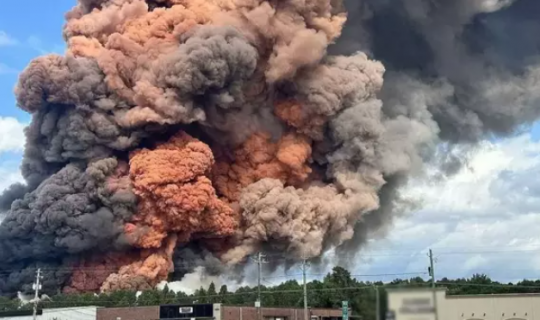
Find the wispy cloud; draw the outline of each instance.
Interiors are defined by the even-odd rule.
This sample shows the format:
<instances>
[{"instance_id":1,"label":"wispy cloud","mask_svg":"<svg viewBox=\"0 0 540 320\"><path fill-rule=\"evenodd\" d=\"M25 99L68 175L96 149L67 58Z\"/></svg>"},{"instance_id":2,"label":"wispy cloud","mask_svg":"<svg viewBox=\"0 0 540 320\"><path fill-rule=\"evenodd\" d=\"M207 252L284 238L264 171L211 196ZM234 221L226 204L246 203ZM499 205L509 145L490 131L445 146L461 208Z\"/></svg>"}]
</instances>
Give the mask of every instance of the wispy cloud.
<instances>
[{"instance_id":1,"label":"wispy cloud","mask_svg":"<svg viewBox=\"0 0 540 320\"><path fill-rule=\"evenodd\" d=\"M16 74L20 72L18 70L11 67L7 65L0 62L0 75L7 74Z\"/></svg>"},{"instance_id":2,"label":"wispy cloud","mask_svg":"<svg viewBox=\"0 0 540 320\"><path fill-rule=\"evenodd\" d=\"M17 45L18 43L18 41L14 38L9 35L4 31L0 30L0 47L6 46L10 46Z\"/></svg>"},{"instance_id":3,"label":"wispy cloud","mask_svg":"<svg viewBox=\"0 0 540 320\"><path fill-rule=\"evenodd\" d=\"M43 43L43 42L39 37L31 35L27 40L27 43L29 47L43 55L47 54L56 53L60 54L64 52L64 47L60 45L55 45L51 48L46 48Z\"/></svg>"},{"instance_id":4,"label":"wispy cloud","mask_svg":"<svg viewBox=\"0 0 540 320\"><path fill-rule=\"evenodd\" d=\"M375 242L371 259L364 258L370 256L369 248L364 253L363 264L358 263L356 273L391 273L424 271L426 263L425 251L432 247L438 257L438 277L465 277L477 273L486 273L500 281L514 281L518 279L536 277L540 268L540 236L537 229L540 224L540 183L537 178L540 172L540 142L534 140L527 134L493 143L485 142L472 151L468 164L453 176L425 181L420 179L411 182L408 188L402 190L402 195L423 199L421 209L403 218L398 219L385 240Z\"/></svg>"}]
</instances>

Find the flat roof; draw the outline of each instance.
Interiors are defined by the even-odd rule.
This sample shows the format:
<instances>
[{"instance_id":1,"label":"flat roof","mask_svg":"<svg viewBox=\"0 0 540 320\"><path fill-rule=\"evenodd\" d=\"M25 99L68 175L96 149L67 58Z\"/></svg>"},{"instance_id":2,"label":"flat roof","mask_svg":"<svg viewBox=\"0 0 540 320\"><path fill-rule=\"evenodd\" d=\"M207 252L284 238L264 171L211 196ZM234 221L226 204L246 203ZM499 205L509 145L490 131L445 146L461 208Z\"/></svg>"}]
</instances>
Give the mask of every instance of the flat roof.
<instances>
[{"instance_id":1,"label":"flat roof","mask_svg":"<svg viewBox=\"0 0 540 320\"><path fill-rule=\"evenodd\" d=\"M446 291L446 298L450 299L469 298L467 299L476 298L501 297L531 297L540 296L540 293L506 293L484 294L480 294L452 295L448 294L448 289L445 287L437 287L436 291ZM430 287L402 287L400 288L389 288L385 290L388 292L398 292L417 291L415 292L422 291L430 291L434 290Z\"/></svg>"},{"instance_id":2,"label":"flat roof","mask_svg":"<svg viewBox=\"0 0 540 320\"><path fill-rule=\"evenodd\" d=\"M448 299L467 298L477 298L498 297L529 297L540 296L540 293L503 293L501 294L480 294L460 295L446 295Z\"/></svg>"},{"instance_id":3,"label":"flat roof","mask_svg":"<svg viewBox=\"0 0 540 320\"><path fill-rule=\"evenodd\" d=\"M303 310L303 307L288 307L276 306L274 307L270 306L266 306L262 305L261 309L294 309ZM336 311L340 311L343 309L338 307L334 308L318 308L308 307L309 310L330 311L329 310ZM250 306L242 305L230 305L222 304L220 305L224 307L245 308L256 308L255 306L249 305Z\"/></svg>"},{"instance_id":4,"label":"flat roof","mask_svg":"<svg viewBox=\"0 0 540 320\"><path fill-rule=\"evenodd\" d=\"M430 287L397 287L395 288L386 288L384 289L388 292L412 291L431 291L434 289ZM435 290L438 291L447 291L447 288L445 287L436 287Z\"/></svg>"},{"instance_id":5,"label":"flat roof","mask_svg":"<svg viewBox=\"0 0 540 320\"><path fill-rule=\"evenodd\" d=\"M220 303L206 303L184 304L178 304L172 303L174 304L163 304L151 306L135 306L138 307L163 307L161 306L170 307L183 307L202 306L206 305L207 306L219 305L223 307L246 308L257 308L252 305L232 305ZM303 309L303 307L296 307L270 306L266 306L262 305L261 309ZM340 311L343 309L338 307L334 308L318 308L308 307L308 309L313 310L322 310L320 311L336 310ZM109 307L104 307L110 309L117 308L134 308L130 306L125 307Z\"/></svg>"}]
</instances>

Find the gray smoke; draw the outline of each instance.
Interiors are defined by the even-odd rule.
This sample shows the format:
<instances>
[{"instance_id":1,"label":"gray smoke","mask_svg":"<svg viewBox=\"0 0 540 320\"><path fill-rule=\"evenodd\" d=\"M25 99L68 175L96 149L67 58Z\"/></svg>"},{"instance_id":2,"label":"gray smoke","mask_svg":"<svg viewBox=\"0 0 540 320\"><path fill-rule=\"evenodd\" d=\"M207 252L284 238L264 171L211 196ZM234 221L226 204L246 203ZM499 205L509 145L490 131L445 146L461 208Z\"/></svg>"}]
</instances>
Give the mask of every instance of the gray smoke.
<instances>
[{"instance_id":1,"label":"gray smoke","mask_svg":"<svg viewBox=\"0 0 540 320\"><path fill-rule=\"evenodd\" d=\"M26 186L14 185L0 197L0 211L7 214L0 226L0 268L33 268L35 260L52 263L71 255L117 248L123 245L122 227L136 209L136 198L130 187L126 161L131 151L164 140L179 130L192 130L197 137L223 151L226 165L236 166L243 161L228 155L255 132L269 132L276 140L298 134L302 139L285 139L278 155L261 153L267 146L253 146L253 163L227 172L232 184L246 181L239 199L227 199L240 210L241 222L230 248L223 244L220 260L237 264L260 249L286 256L286 266L302 257L317 258L334 247L341 256L357 252L374 230L385 229L400 212L411 205L400 196L399 189L429 161L438 164L442 176L458 171L462 158L455 146L472 145L485 137L510 135L533 123L540 115L540 40L535 33L539 26L540 3L535 0L344 0L350 15L341 38L337 39L344 19L335 1L306 0L302 1L229 1L232 7L216 2L159 0L81 0L68 14L64 34L69 46L65 57L51 55L34 60L21 75L16 91L18 106L32 114L22 168ZM223 273L221 262L201 245L188 244L175 255L178 277L201 265L211 273ZM301 181L290 181L280 164L302 169L309 166L313 174ZM0 281L4 292L26 282L26 275ZM133 280L141 285L148 282L144 277ZM257 167L256 175L249 167Z\"/></svg>"},{"instance_id":2,"label":"gray smoke","mask_svg":"<svg viewBox=\"0 0 540 320\"><path fill-rule=\"evenodd\" d=\"M381 61L389 71L386 75L383 91L385 113L392 117L402 113L410 118L417 118L432 127L426 120L435 120L442 138L455 142L476 141L488 134L511 134L518 126L530 124L540 115L538 91L539 55L538 48L539 40L531 37L539 23L531 13L540 11L538 3L530 0L508 1L408 1L376 1L366 0L359 6L356 1L346 1L352 23L346 27L350 29L331 50L336 53L343 53L360 48L370 52ZM359 21L363 21L360 26L370 34L369 38L355 38L350 30L358 27ZM513 29L511 40L506 35ZM432 116L426 118L426 110Z\"/></svg>"},{"instance_id":3,"label":"gray smoke","mask_svg":"<svg viewBox=\"0 0 540 320\"><path fill-rule=\"evenodd\" d=\"M381 157L392 161L388 166L398 168L407 163L414 169L421 162L435 161L444 175L457 172L463 159L451 151L458 144L470 144L488 136L503 136L515 133L535 122L540 115L540 40L535 35L540 26L537 18L540 13L540 3L534 0L496 1L390 0L344 0L350 16L341 38L328 50L333 54L349 54L361 50L381 61L387 70L380 96L383 114L386 119L385 130L390 149L401 148L401 158ZM390 223L399 207L399 187L408 181L406 175L396 180L387 174L387 183L381 191L381 208L369 214L356 226L353 238L338 249L342 257L358 251L365 242L370 230L376 230ZM434 151L437 142L445 142L446 156ZM361 148L347 150L364 154ZM345 118L349 122L355 121Z\"/></svg>"},{"instance_id":4,"label":"gray smoke","mask_svg":"<svg viewBox=\"0 0 540 320\"><path fill-rule=\"evenodd\" d=\"M34 59L20 76L19 83L15 91L20 108L33 114L32 122L26 130L27 143L22 168L22 172L31 190L38 186L42 181L71 160L87 160L103 158L109 156L113 150L125 150L140 141L141 133L134 133L121 129L114 121L109 112L114 106L119 107L111 98L107 88L104 83L104 75L95 61L86 58L62 57L55 55L50 55Z\"/></svg>"},{"instance_id":5,"label":"gray smoke","mask_svg":"<svg viewBox=\"0 0 540 320\"><path fill-rule=\"evenodd\" d=\"M7 188L0 196L0 213L10 209L12 202L23 197L27 193L28 189L27 186L21 183L15 183Z\"/></svg>"},{"instance_id":6,"label":"gray smoke","mask_svg":"<svg viewBox=\"0 0 540 320\"><path fill-rule=\"evenodd\" d=\"M117 159L109 158L92 163L85 168L81 165L70 164L42 182L37 189L27 194L21 199L14 201L0 227L0 264L31 258L35 259L61 256L66 253L74 254L101 247L102 249L122 245L121 233L122 222L130 217L135 210L136 198L129 188L118 187L114 188L107 186L107 177L112 176L117 165Z\"/></svg>"},{"instance_id":7,"label":"gray smoke","mask_svg":"<svg viewBox=\"0 0 540 320\"><path fill-rule=\"evenodd\" d=\"M41 269L41 273L43 277L41 281L42 287L40 291L43 294L53 295L59 293L58 289L64 285L71 275L71 270L62 266L61 262L43 262L31 263L27 265L21 264L14 264L3 270L0 274L0 295L7 296L14 296L19 291L26 294L30 294L34 292L33 287L32 287L35 282L36 275L38 268Z\"/></svg>"},{"instance_id":8,"label":"gray smoke","mask_svg":"<svg viewBox=\"0 0 540 320\"><path fill-rule=\"evenodd\" d=\"M195 244L191 244L188 246L176 248L173 258L175 270L171 278L175 281L181 280L185 275L192 272L198 267L203 267L207 274L213 276L218 276L224 273L227 268L223 262L216 257L209 251Z\"/></svg>"}]
</instances>

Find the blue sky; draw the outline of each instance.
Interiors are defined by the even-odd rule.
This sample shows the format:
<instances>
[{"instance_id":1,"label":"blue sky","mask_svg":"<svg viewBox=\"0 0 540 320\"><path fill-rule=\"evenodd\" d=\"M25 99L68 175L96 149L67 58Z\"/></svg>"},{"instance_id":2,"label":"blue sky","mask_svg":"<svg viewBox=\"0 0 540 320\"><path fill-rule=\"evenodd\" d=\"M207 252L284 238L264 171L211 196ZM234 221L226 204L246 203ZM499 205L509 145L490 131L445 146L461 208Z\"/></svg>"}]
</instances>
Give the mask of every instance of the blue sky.
<instances>
[{"instance_id":1,"label":"blue sky","mask_svg":"<svg viewBox=\"0 0 540 320\"><path fill-rule=\"evenodd\" d=\"M426 252L431 246L438 257L437 267L439 276L456 277L468 276L475 272L485 272L503 281L536 276L540 271L540 185L536 182L540 168L540 125L535 125L531 131L509 139L496 139L481 145L471 157L469 166L447 181L428 182L422 181L412 185L406 190L411 197L421 199L425 204L420 211L411 213L399 220L373 243L355 266L354 274L367 274L425 272L427 264ZM62 27L64 23L64 14L75 4L75 0L29 1L5 1L0 13L0 190L21 178L17 168L22 154L22 126L30 120L30 116L16 107L13 90L18 74L31 60L39 55L63 51Z\"/></svg>"},{"instance_id":2,"label":"blue sky","mask_svg":"<svg viewBox=\"0 0 540 320\"><path fill-rule=\"evenodd\" d=\"M70 9L75 4L75 0L58 0L50 1L32 0L30 1L10 1L5 3L0 11L0 101L2 101L0 116L13 116L25 122L29 121L29 116L15 106L13 88L18 74L34 57L52 52L62 53L64 46L61 32L64 21L64 13Z\"/></svg>"},{"instance_id":3,"label":"blue sky","mask_svg":"<svg viewBox=\"0 0 540 320\"><path fill-rule=\"evenodd\" d=\"M0 12L0 118L5 120L14 118L23 123L29 123L30 115L17 108L13 91L18 75L32 59L38 56L51 53L62 53L64 49L64 43L61 32L64 21L64 13L74 6L76 0L60 0L48 1L33 0L29 1L14 1L6 2ZM0 152L0 173L7 173L12 176L2 186L16 178L13 172L18 166L22 151L20 147L12 146ZM0 120L0 124L4 127L2 131L4 137L0 137L0 146L3 146L2 140L8 144L12 144L13 138L5 134L9 126Z\"/></svg>"}]
</instances>

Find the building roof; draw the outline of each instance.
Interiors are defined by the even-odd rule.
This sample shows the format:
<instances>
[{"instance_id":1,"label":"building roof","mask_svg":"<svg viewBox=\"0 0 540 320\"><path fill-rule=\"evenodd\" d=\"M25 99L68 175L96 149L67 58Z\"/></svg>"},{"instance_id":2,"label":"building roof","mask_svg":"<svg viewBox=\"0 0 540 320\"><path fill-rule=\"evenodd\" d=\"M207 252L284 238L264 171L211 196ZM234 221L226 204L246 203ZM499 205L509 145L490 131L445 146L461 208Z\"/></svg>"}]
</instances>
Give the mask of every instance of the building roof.
<instances>
[{"instance_id":1,"label":"building roof","mask_svg":"<svg viewBox=\"0 0 540 320\"><path fill-rule=\"evenodd\" d=\"M502 294L481 294L459 295L446 295L448 299L467 298L477 298L498 297L531 297L540 296L540 293L504 293Z\"/></svg>"},{"instance_id":2,"label":"building roof","mask_svg":"<svg viewBox=\"0 0 540 320\"><path fill-rule=\"evenodd\" d=\"M389 292L411 291L430 291L434 290L430 287L398 287L394 288L385 288L386 291ZM447 288L445 287L436 287L435 291L447 291Z\"/></svg>"},{"instance_id":3,"label":"building roof","mask_svg":"<svg viewBox=\"0 0 540 320\"><path fill-rule=\"evenodd\" d=\"M488 294L479 294L457 295L448 295L448 288L444 287L437 287L436 290L437 292L444 291L448 299L475 298L501 297L533 297L540 296L540 293L510 293ZM396 292L417 291L415 292L422 291L430 291L433 289L430 287L399 287L397 288L390 288L385 290L388 292Z\"/></svg>"}]
</instances>

